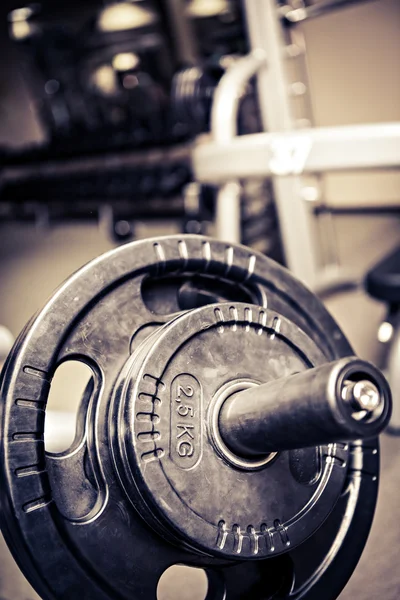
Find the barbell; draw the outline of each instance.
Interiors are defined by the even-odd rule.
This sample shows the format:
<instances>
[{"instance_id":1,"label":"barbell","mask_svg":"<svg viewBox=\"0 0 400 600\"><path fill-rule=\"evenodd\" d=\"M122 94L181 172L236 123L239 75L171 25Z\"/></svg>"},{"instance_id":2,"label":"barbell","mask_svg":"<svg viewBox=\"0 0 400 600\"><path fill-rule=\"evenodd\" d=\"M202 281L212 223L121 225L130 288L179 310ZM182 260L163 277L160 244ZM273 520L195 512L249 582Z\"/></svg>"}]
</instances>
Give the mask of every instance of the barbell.
<instances>
[{"instance_id":1,"label":"barbell","mask_svg":"<svg viewBox=\"0 0 400 600\"><path fill-rule=\"evenodd\" d=\"M208 580L207 600L336 599L353 571L367 539L375 509L379 472L378 435L388 422L391 411L390 391L382 374L372 364L356 358L345 336L319 300L283 267L252 249L188 234L140 241L121 246L92 261L66 281L23 330L8 358L1 377L1 526L5 539L24 574L44 600L154 599L161 576L172 565L181 564L204 569ZM60 365L71 360L85 363L93 374L79 405L74 443L60 454L46 451L44 440L46 405L54 374Z\"/></svg>"}]
</instances>

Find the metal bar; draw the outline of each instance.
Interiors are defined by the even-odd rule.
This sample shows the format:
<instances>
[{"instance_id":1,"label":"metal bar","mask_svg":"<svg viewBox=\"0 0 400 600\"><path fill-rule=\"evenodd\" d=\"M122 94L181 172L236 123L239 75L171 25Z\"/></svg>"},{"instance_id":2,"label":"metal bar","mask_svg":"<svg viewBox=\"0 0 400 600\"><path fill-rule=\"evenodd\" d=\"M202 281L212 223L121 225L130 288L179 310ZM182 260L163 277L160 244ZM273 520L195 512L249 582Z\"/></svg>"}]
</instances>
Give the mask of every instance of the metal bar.
<instances>
[{"instance_id":1,"label":"metal bar","mask_svg":"<svg viewBox=\"0 0 400 600\"><path fill-rule=\"evenodd\" d=\"M106 204L112 207L116 219L122 219L134 221L141 220L151 221L156 220L172 220L183 219L186 214L183 196L174 196L167 199L160 198L136 199L134 197L123 199L98 198L87 201L80 198L74 198L73 202L60 201L56 198L46 199L32 199L27 188L26 199L21 201L20 197L16 202L13 198L0 201L0 223L11 222L37 222L45 212L47 222L51 223L80 221L84 222L97 221L101 211Z\"/></svg>"},{"instance_id":2,"label":"metal bar","mask_svg":"<svg viewBox=\"0 0 400 600\"><path fill-rule=\"evenodd\" d=\"M192 30L192 24L186 13L186 8L184 0L168 0L164 5L170 21L173 37L173 42L175 46L178 59L181 64L196 64L198 61L198 53L197 42Z\"/></svg>"},{"instance_id":3,"label":"metal bar","mask_svg":"<svg viewBox=\"0 0 400 600\"><path fill-rule=\"evenodd\" d=\"M312 174L333 171L355 170L400 167L400 122L391 123L306 129L293 132L265 133L241 136L230 142L222 144L212 143L194 148L193 163L196 177L200 182L221 183L233 177L239 178L281 176L289 175L295 177L304 173ZM293 194L290 200L293 209Z\"/></svg>"},{"instance_id":4,"label":"metal bar","mask_svg":"<svg viewBox=\"0 0 400 600\"><path fill-rule=\"evenodd\" d=\"M289 37L290 44L289 51L292 55L294 64L299 72L300 92L304 90L301 103L296 102L297 107L303 105L303 115L295 114L298 118L298 128L315 127L315 113L314 100L311 90L311 81L309 59L306 42L304 27L292 27L287 29L286 33ZM325 220L318 219L314 212L313 224L316 230L315 234L316 244L320 258L320 265L340 267L340 262L335 224L333 219ZM313 176L314 183L306 185L314 188L313 194L315 199L323 199L325 192L325 183L323 174ZM291 85L293 92L299 91L299 86L295 83ZM309 190L306 194L307 200L310 199ZM302 6L310 4L302 0ZM322 246L322 241L324 252L319 251Z\"/></svg>"},{"instance_id":5,"label":"metal bar","mask_svg":"<svg viewBox=\"0 0 400 600\"><path fill-rule=\"evenodd\" d=\"M211 130L213 139L217 143L228 143L237 136L237 128L238 108L246 86L251 78L259 71L267 65L266 54L261 50L256 50L250 54L239 59L228 69L221 79L216 89L211 114Z\"/></svg>"},{"instance_id":6,"label":"metal bar","mask_svg":"<svg viewBox=\"0 0 400 600\"><path fill-rule=\"evenodd\" d=\"M217 238L226 242L237 243L241 243L241 185L236 181L230 181L219 188L216 199L215 230Z\"/></svg>"},{"instance_id":7,"label":"metal bar","mask_svg":"<svg viewBox=\"0 0 400 600\"><path fill-rule=\"evenodd\" d=\"M399 198L397 205L380 205L380 201L377 200L375 205L363 205L361 201L359 205L350 205L346 204L342 206L323 205L314 207L313 211L315 215L319 215L329 213L335 216L355 216L359 217L360 215L365 216L390 216L395 215L400 216L400 200Z\"/></svg>"},{"instance_id":8,"label":"metal bar","mask_svg":"<svg viewBox=\"0 0 400 600\"><path fill-rule=\"evenodd\" d=\"M240 59L231 66L221 79L217 87L212 107L211 120L211 129L214 141L219 144L229 143L237 134L237 119L239 106L245 87L251 78L260 68L266 64L264 52L254 52ZM232 181L223 184L218 192L216 203L216 236L220 239L239 244L241 240L241 188L233 174Z\"/></svg>"},{"instance_id":9,"label":"metal bar","mask_svg":"<svg viewBox=\"0 0 400 600\"><path fill-rule=\"evenodd\" d=\"M289 131L295 128L289 94L289 84L286 73L287 52L282 21L274 0L245 0L244 4L251 51L263 51L268 60L268 68L260 70L258 74L258 95L264 131ZM286 262L290 269L312 287L316 279L317 273L316 255L310 233L310 218L308 207L301 199L301 182L299 178L280 178L273 181L274 193ZM240 160L246 164L246 169L241 166L237 172L228 165L223 166L222 162L230 161L232 154L225 152L225 157L217 158L219 168L230 170L231 174L228 178L223 175L219 178L219 182L235 177L243 177L243 170L252 171L247 157L242 152ZM201 164L201 159L196 150L194 158L195 173L203 180L204 172ZM236 138L231 144L235 144L242 138ZM230 144L221 144L226 149ZM209 150L204 147L206 155Z\"/></svg>"},{"instance_id":10,"label":"metal bar","mask_svg":"<svg viewBox=\"0 0 400 600\"><path fill-rule=\"evenodd\" d=\"M14 161L10 156L0 170L0 188L3 183L19 182L40 177L64 176L82 173L82 174L103 172L111 168L121 169L125 167L130 168L137 168L155 165L168 165L177 161L190 161L191 142L179 145L153 150L142 149L133 151L113 152L104 154L62 158L51 160L48 155L39 156L38 159L20 164L18 155Z\"/></svg>"},{"instance_id":11,"label":"metal bar","mask_svg":"<svg viewBox=\"0 0 400 600\"><path fill-rule=\"evenodd\" d=\"M337 10L352 7L352 6L377 0L326 0L328 1L319 2L310 6L293 9L289 6L285 6L281 8L280 13L285 21L291 24L295 24L305 20L329 14Z\"/></svg>"},{"instance_id":12,"label":"metal bar","mask_svg":"<svg viewBox=\"0 0 400 600\"><path fill-rule=\"evenodd\" d=\"M221 436L230 450L238 456L259 458L272 452L311 447L346 440L368 438L381 432L388 423L391 414L392 404L389 386L379 370L370 363L352 357L348 357L246 389L230 396L223 404L218 419Z\"/></svg>"}]
</instances>

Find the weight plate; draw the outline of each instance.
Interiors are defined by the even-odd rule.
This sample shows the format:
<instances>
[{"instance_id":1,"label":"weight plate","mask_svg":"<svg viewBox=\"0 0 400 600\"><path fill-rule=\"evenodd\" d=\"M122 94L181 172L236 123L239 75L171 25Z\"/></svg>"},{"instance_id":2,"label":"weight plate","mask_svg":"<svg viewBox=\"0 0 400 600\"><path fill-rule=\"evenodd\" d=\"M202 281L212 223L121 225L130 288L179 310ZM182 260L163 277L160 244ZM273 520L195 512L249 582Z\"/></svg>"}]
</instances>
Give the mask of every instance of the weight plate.
<instances>
[{"instance_id":1,"label":"weight plate","mask_svg":"<svg viewBox=\"0 0 400 600\"><path fill-rule=\"evenodd\" d=\"M340 444L305 450L279 453L274 460L233 461L216 442L218 406L226 394L255 383L262 384L325 363L325 357L314 343L297 326L281 315L253 305L228 303L208 306L184 313L154 335L142 361L133 356L128 367L124 370L111 422L119 425L114 429L122 467L122 478L129 495L136 499L135 490L139 487L144 503L157 506L155 530L159 530L159 520L163 520L177 531L177 538L207 553L232 559L261 558L286 552L305 541L323 522L334 506L342 490L346 474L348 451ZM313 457L315 464L307 476Z\"/></svg>"},{"instance_id":2,"label":"weight plate","mask_svg":"<svg viewBox=\"0 0 400 600\"><path fill-rule=\"evenodd\" d=\"M314 344L327 361L353 354L348 342L320 302L282 267L245 247L228 245L198 236L172 237L127 244L98 258L72 276L21 333L3 369L1 387L1 525L5 538L24 573L44 599L69 599L79 597L85 600L155 598L159 577L171 564L182 563L205 568L209 579L208 600L286 597L314 599L335 598L349 577L359 557L368 534L376 500L378 469L378 452L376 440L349 445L349 467L341 495L330 516L309 539L283 556L243 564L203 554L192 539L193 548L177 543L177 527L164 522L142 489L131 494L123 489L110 448L115 426L109 419L111 398L116 396L122 372L137 351L141 365L151 344L149 336L185 310L213 302L246 302L278 314L297 326ZM45 409L52 378L58 365L67 359L82 360L92 369L93 382L84 403L82 453L63 456L63 486L57 484L52 456L46 455L43 440ZM160 525L161 536L155 530L156 519Z\"/></svg>"}]
</instances>

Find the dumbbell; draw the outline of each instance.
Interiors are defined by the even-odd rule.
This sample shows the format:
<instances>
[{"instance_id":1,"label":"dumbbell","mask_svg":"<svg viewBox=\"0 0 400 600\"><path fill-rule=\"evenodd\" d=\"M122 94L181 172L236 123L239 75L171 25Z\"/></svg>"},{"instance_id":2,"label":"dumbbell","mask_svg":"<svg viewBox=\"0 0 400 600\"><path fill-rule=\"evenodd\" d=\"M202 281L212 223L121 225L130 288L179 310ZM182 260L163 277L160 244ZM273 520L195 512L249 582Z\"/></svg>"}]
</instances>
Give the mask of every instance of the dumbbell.
<instances>
[{"instance_id":1,"label":"dumbbell","mask_svg":"<svg viewBox=\"0 0 400 600\"><path fill-rule=\"evenodd\" d=\"M205 570L208 581L207 600L335 599L345 585L362 553L375 510L379 472L379 445L376 437L389 421L391 410L390 390L382 374L372 364L356 358L345 336L319 300L283 267L248 248L190 234L128 243L92 261L65 282L19 336L2 372L1 397L1 526L5 539L24 574L44 600L75 599L155 599L160 578L171 565L182 564ZM75 438L69 449L57 454L45 450L44 433L47 401L57 367L69 361L81 361L91 369L91 378L78 409Z\"/></svg>"}]
</instances>

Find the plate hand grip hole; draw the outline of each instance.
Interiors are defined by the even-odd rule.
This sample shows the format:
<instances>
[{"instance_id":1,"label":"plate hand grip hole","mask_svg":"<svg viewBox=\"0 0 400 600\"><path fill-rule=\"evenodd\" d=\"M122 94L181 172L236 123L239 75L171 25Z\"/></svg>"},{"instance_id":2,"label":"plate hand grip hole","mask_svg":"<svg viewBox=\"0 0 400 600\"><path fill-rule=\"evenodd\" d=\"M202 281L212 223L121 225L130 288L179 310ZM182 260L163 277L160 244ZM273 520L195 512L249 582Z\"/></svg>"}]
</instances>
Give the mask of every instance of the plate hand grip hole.
<instances>
[{"instance_id":1,"label":"plate hand grip hole","mask_svg":"<svg viewBox=\"0 0 400 600\"><path fill-rule=\"evenodd\" d=\"M200 568L191 567L184 565L172 565L161 575L157 588L157 600L168 600L173 598L175 600L204 600L208 597L209 585L208 578L205 570Z\"/></svg>"},{"instance_id":2,"label":"plate hand grip hole","mask_svg":"<svg viewBox=\"0 0 400 600\"><path fill-rule=\"evenodd\" d=\"M171 275L161 277L148 277L143 281L141 291L143 302L148 310L155 315L163 316L176 313L183 310L189 310L220 302L235 302L259 303L257 290L253 289L244 285L208 275Z\"/></svg>"},{"instance_id":3,"label":"plate hand grip hole","mask_svg":"<svg viewBox=\"0 0 400 600\"><path fill-rule=\"evenodd\" d=\"M58 365L51 383L45 418L45 448L47 453L56 454L63 454L73 450L80 442L84 435L85 421L88 403L92 394L94 381L92 369L84 363L78 360L68 360Z\"/></svg>"}]
</instances>

